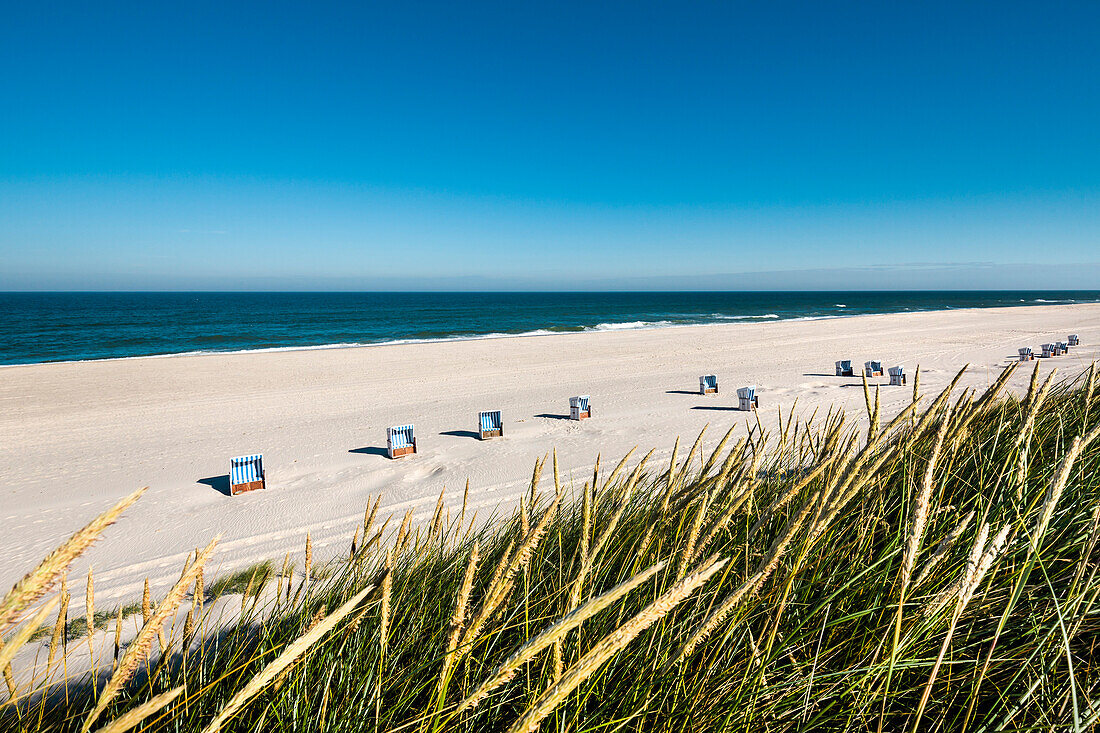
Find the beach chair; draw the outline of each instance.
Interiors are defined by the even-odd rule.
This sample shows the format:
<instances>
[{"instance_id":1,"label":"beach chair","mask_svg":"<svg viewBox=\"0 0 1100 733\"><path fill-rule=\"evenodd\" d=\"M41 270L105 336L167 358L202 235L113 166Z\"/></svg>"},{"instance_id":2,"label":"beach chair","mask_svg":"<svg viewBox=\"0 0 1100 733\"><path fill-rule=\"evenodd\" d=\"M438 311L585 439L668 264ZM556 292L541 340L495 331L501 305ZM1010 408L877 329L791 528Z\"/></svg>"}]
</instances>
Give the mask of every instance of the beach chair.
<instances>
[{"instance_id":1,"label":"beach chair","mask_svg":"<svg viewBox=\"0 0 1100 733\"><path fill-rule=\"evenodd\" d=\"M759 405L759 400L755 393L755 386L750 386L737 389L739 409L743 411L749 411L757 409Z\"/></svg>"},{"instance_id":2,"label":"beach chair","mask_svg":"<svg viewBox=\"0 0 1100 733\"><path fill-rule=\"evenodd\" d=\"M570 405L570 419L577 420L582 420L591 417L591 408L589 402L590 398L587 394L581 396L571 397L569 401Z\"/></svg>"},{"instance_id":3,"label":"beach chair","mask_svg":"<svg viewBox=\"0 0 1100 733\"><path fill-rule=\"evenodd\" d=\"M1067 342L1056 342L1056 348L1059 355L1063 355L1068 353L1069 346Z\"/></svg>"},{"instance_id":4,"label":"beach chair","mask_svg":"<svg viewBox=\"0 0 1100 733\"><path fill-rule=\"evenodd\" d=\"M836 376L846 377L850 377L854 376L854 371L850 360L835 361L836 369Z\"/></svg>"},{"instance_id":5,"label":"beach chair","mask_svg":"<svg viewBox=\"0 0 1100 733\"><path fill-rule=\"evenodd\" d=\"M1056 344L1047 343L1041 345L1042 353L1042 358L1049 358L1056 355Z\"/></svg>"},{"instance_id":6,"label":"beach chair","mask_svg":"<svg viewBox=\"0 0 1100 733\"><path fill-rule=\"evenodd\" d=\"M1067 342L1069 346L1074 347L1079 346L1079 336L1076 334L1069 334Z\"/></svg>"},{"instance_id":7,"label":"beach chair","mask_svg":"<svg viewBox=\"0 0 1100 733\"><path fill-rule=\"evenodd\" d=\"M479 435L480 439L485 440L494 437L503 437L502 415L500 410L495 411L483 411L479 413Z\"/></svg>"},{"instance_id":8,"label":"beach chair","mask_svg":"<svg viewBox=\"0 0 1100 733\"><path fill-rule=\"evenodd\" d=\"M884 374L882 363L878 361L867 361L865 364L865 375L868 377L883 376Z\"/></svg>"},{"instance_id":9,"label":"beach chair","mask_svg":"<svg viewBox=\"0 0 1100 733\"><path fill-rule=\"evenodd\" d=\"M1019 357L1019 361L1029 361L1034 359L1034 355L1032 349L1029 347L1023 347L1018 349Z\"/></svg>"},{"instance_id":10,"label":"beach chair","mask_svg":"<svg viewBox=\"0 0 1100 733\"><path fill-rule=\"evenodd\" d=\"M716 375L705 375L699 377L699 390L701 395L714 394L718 394L718 379Z\"/></svg>"},{"instance_id":11,"label":"beach chair","mask_svg":"<svg viewBox=\"0 0 1100 733\"><path fill-rule=\"evenodd\" d=\"M904 373L902 366L893 366L888 369L889 375L889 384L893 386L902 386L906 384L906 376Z\"/></svg>"},{"instance_id":12,"label":"beach chair","mask_svg":"<svg viewBox=\"0 0 1100 733\"><path fill-rule=\"evenodd\" d=\"M406 425L387 428L387 444L389 457L393 459L412 454L417 453L416 441L414 433L414 427L411 423Z\"/></svg>"},{"instance_id":13,"label":"beach chair","mask_svg":"<svg viewBox=\"0 0 1100 733\"><path fill-rule=\"evenodd\" d=\"M262 455L258 454L231 458L230 476L230 495L266 488L266 482Z\"/></svg>"}]
</instances>

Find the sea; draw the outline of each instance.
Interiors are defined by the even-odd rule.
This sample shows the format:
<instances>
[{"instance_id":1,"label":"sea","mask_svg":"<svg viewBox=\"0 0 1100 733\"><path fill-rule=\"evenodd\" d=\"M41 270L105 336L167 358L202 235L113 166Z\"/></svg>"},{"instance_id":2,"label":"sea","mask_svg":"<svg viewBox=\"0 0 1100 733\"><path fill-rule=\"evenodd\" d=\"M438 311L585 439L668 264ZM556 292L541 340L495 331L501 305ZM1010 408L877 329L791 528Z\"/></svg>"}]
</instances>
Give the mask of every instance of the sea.
<instances>
[{"instance_id":1,"label":"sea","mask_svg":"<svg viewBox=\"0 0 1100 733\"><path fill-rule=\"evenodd\" d=\"M0 365L164 356L178 354L341 348L386 344L486 338L507 338L572 332L646 329L701 324L819 319L871 314L1012 306L1100 302L1100 291L989 291L829 292L417 292L248 292L0 293Z\"/></svg>"}]
</instances>

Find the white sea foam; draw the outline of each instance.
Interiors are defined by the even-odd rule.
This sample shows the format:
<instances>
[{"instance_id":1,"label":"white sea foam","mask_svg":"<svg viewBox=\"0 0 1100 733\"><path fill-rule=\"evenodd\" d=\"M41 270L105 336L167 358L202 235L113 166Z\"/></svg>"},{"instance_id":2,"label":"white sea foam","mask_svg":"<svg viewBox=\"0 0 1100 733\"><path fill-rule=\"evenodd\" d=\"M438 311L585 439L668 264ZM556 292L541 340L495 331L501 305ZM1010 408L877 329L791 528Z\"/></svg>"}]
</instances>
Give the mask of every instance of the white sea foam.
<instances>
[{"instance_id":1,"label":"white sea foam","mask_svg":"<svg viewBox=\"0 0 1100 733\"><path fill-rule=\"evenodd\" d=\"M730 315L714 314L713 317L720 320L743 320L766 319L777 319L781 317L776 314L770 312L769 314L757 315Z\"/></svg>"},{"instance_id":2,"label":"white sea foam","mask_svg":"<svg viewBox=\"0 0 1100 733\"><path fill-rule=\"evenodd\" d=\"M795 317L785 320L794 321L806 321L829 320L843 317L839 316L827 315L818 315L816 316L809 316ZM847 316L842 318L853 317L851 316Z\"/></svg>"},{"instance_id":3,"label":"white sea foam","mask_svg":"<svg viewBox=\"0 0 1100 733\"><path fill-rule=\"evenodd\" d=\"M664 320L660 321L638 321L614 323L600 323L593 327L588 327L583 330L587 331L607 331L634 330L667 327L674 325L678 325L671 321Z\"/></svg>"}]
</instances>

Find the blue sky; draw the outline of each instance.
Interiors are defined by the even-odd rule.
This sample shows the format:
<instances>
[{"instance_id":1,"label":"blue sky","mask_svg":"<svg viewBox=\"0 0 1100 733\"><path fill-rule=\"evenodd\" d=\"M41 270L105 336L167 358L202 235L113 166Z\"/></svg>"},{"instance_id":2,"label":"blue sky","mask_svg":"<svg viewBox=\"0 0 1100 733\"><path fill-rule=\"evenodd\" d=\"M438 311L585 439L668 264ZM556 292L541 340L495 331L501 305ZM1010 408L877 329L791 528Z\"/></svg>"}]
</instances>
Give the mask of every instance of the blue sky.
<instances>
[{"instance_id":1,"label":"blue sky","mask_svg":"<svg viewBox=\"0 0 1100 733\"><path fill-rule=\"evenodd\" d=\"M9 5L0 35L0 288L317 288L449 287L461 281L487 287L568 287L587 282L613 287L707 286L713 274L767 272L781 286L786 271L800 287L964 286L975 267L982 287L1023 287L1031 262L1068 287L1100 287L1100 5L1093 3L796 3L446 4L195 3L166 7L150 3Z\"/></svg>"}]
</instances>

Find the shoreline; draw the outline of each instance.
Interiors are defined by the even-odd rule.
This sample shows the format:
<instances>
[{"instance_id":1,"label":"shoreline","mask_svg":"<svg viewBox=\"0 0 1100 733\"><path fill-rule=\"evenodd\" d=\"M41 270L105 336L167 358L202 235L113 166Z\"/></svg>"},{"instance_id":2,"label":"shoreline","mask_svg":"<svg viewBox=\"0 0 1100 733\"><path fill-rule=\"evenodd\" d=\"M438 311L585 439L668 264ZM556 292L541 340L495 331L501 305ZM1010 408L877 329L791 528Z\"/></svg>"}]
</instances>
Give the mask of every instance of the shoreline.
<instances>
[{"instance_id":1,"label":"shoreline","mask_svg":"<svg viewBox=\"0 0 1100 733\"><path fill-rule=\"evenodd\" d=\"M409 346L458 342L559 336L706 327L750 325L765 323L782 323L824 321L874 316L900 316L925 313L955 313L978 312L1020 308L1098 305L1100 301L1066 303L1046 300L1018 305L993 305L980 307L958 308L951 307L885 312L859 313L841 313L829 315L784 317L774 314L717 317L718 320L692 323L641 322L605 323L557 331L550 327L516 333L498 332L470 335L458 335L433 338L410 338L371 342L335 343L228 350L197 350L128 356L0 364L0 369L43 366L194 357L360 349L394 346ZM634 327L632 323L645 323Z\"/></svg>"},{"instance_id":2,"label":"shoreline","mask_svg":"<svg viewBox=\"0 0 1100 733\"><path fill-rule=\"evenodd\" d=\"M579 489L599 455L604 466L615 463L632 448L656 449L652 466L659 471L677 436L688 443L709 423L703 447L710 450L731 426L740 437L754 415L731 409L737 386L757 384L764 428L775 426L777 408L806 417L815 409L840 408L859 420L863 418L862 379L834 377L833 360L850 357L857 367L870 357L905 366L909 376L920 362L922 393L938 392L966 362L972 365L959 386L983 389L1020 347L1078 331L1084 344L1067 355L1037 362L1044 373L1054 366L1066 377L1100 356L1100 304L998 307L729 323L551 334L568 338L467 339L371 347L200 354L201 358L146 357L34 364L3 372L0 390L0 519L7 529L0 545L9 560L0 583L12 583L74 530L132 489L149 484L149 492L69 573L73 579L95 568L97 594L107 604L134 596L147 576L155 591L177 577L185 555L217 533L223 536L210 575L301 550L308 530L319 560L346 549L371 497L382 494L380 517L414 508L414 522L427 521L443 488L446 506L456 512L469 478L471 511L507 513L528 484L534 460L557 449L564 479ZM264 453L268 490L230 498L219 489L231 456ZM420 454L395 461L383 456L386 425L416 424ZM479 409L503 409L505 438L479 441L471 430ZM887 419L911 399L912 375L908 387L888 387L884 378L868 380L882 387L883 416ZM592 394L594 418L579 423L563 419L569 395ZM717 397L697 395L698 374L718 373L723 391ZM1009 387L1025 390L1032 365L1023 365Z\"/></svg>"}]
</instances>

